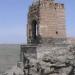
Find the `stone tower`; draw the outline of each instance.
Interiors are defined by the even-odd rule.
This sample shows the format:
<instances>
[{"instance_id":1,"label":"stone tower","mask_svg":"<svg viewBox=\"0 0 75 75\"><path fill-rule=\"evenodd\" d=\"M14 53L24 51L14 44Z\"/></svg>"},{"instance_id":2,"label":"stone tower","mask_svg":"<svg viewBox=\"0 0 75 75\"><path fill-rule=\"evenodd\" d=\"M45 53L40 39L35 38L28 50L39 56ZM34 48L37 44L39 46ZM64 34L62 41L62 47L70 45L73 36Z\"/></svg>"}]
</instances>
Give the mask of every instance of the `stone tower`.
<instances>
[{"instance_id":1,"label":"stone tower","mask_svg":"<svg viewBox=\"0 0 75 75\"><path fill-rule=\"evenodd\" d=\"M74 70L74 68L71 68L75 66L75 61L72 60L75 60L75 56L72 55L75 55L74 53L74 50L75 50L75 45L73 46L72 44L69 44L69 43L68 44L66 40L68 39L66 38L66 29L65 29L65 15L64 15L64 4L61 3L56 3L56 2L54 2L54 0L40 0L39 1L37 0L33 2L33 4L30 6L30 8L29 8L29 13L28 13L28 24L27 24L27 42L29 42L26 45L24 44L24 45L21 45L20 60L23 62L24 65L24 68L25 68L26 72L25 73L27 72L27 67L28 67L28 71L29 73L25 75L31 75L32 74L32 75L39 75L40 73L41 75L70 75L70 72L73 71L73 74L75 70ZM32 68L32 69L29 69L29 68ZM29 65L27 66L27 64ZM30 67L28 67L30 65ZM33 67L31 67L33 65ZM74 66L73 63L74 63ZM71 66L73 66L71 67ZM71 74L72 74L72 73Z\"/></svg>"},{"instance_id":2,"label":"stone tower","mask_svg":"<svg viewBox=\"0 0 75 75\"><path fill-rule=\"evenodd\" d=\"M45 53L49 53L50 51L51 50L57 48L61 48L65 47L66 43L66 36L65 21L64 8L64 4L59 3L55 3L54 0L42 0L38 1L38 0L36 1L30 6L28 15L27 34L27 44L25 45L21 45L21 55L20 57L22 62L24 60L22 59L26 56L30 59L39 59L40 57L42 58Z\"/></svg>"},{"instance_id":3,"label":"stone tower","mask_svg":"<svg viewBox=\"0 0 75 75\"><path fill-rule=\"evenodd\" d=\"M34 43L42 41L40 40L46 40L44 39L48 40L50 38L66 38L66 35L65 22L64 8L64 4L60 3L55 3L54 0L40 0L38 1L39 0L36 1L30 6L28 16L27 32L28 36L27 34L28 42L29 43Z\"/></svg>"}]
</instances>

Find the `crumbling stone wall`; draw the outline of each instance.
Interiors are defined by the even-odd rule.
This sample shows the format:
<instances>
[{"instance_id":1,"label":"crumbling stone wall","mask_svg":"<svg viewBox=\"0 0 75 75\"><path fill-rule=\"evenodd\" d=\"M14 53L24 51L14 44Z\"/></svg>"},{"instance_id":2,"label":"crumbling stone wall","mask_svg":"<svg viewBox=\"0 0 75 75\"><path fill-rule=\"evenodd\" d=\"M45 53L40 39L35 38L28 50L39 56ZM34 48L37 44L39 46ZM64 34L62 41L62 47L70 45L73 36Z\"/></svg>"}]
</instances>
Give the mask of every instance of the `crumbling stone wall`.
<instances>
[{"instance_id":1,"label":"crumbling stone wall","mask_svg":"<svg viewBox=\"0 0 75 75\"><path fill-rule=\"evenodd\" d=\"M45 74L50 75L74 75L75 65L75 46L71 45L67 45L66 47L61 45L61 47L56 45L56 46L43 45L39 47L37 51L39 52L37 52L38 54L38 58L37 58L39 63L40 63L42 68L45 70Z\"/></svg>"}]
</instances>

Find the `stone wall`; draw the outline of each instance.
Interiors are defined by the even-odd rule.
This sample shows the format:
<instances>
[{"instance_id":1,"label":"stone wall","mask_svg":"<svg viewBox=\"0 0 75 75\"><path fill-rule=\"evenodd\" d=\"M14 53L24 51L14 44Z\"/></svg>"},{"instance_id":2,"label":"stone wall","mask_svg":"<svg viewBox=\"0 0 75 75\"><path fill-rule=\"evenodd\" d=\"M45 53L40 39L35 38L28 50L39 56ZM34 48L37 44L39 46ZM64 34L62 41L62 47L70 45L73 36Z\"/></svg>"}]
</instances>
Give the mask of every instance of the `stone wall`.
<instances>
[{"instance_id":1,"label":"stone wall","mask_svg":"<svg viewBox=\"0 0 75 75\"><path fill-rule=\"evenodd\" d=\"M33 5L30 6L28 16L27 33L28 31L28 41L31 41L32 37L33 39L32 34L33 36L32 31L33 31L32 26L32 22L34 19L37 23L37 29L36 29L38 33L37 37L39 35L43 38L51 38L49 37L56 38L66 38L66 33L65 20L65 16L64 11L65 13L64 4L56 3L48 1L49 0L45 1L44 0L40 2L40 5L39 2L37 4Z\"/></svg>"},{"instance_id":2,"label":"stone wall","mask_svg":"<svg viewBox=\"0 0 75 75\"><path fill-rule=\"evenodd\" d=\"M48 37L58 38L62 38L66 37L66 33L65 29L66 31L65 26L65 17L64 13L65 9L64 11L64 5L63 4L55 3L51 3L47 1L46 2L42 2L40 6L40 21L39 28L39 32L41 36L41 37L45 37L50 38ZM45 34L45 35L44 36L44 34Z\"/></svg>"},{"instance_id":3,"label":"stone wall","mask_svg":"<svg viewBox=\"0 0 75 75\"><path fill-rule=\"evenodd\" d=\"M27 55L30 61L31 64L32 62L31 66L33 63L34 67L30 70L30 74L31 73L34 75L40 75L42 69L44 69L44 74L47 75L69 75L73 74L74 75L74 73L75 67L74 69L75 65L75 46L73 45L64 43L63 45L63 43L59 44L55 43L57 44L45 43L42 44L39 44L35 46L34 45L30 46L23 46L24 50L22 48L23 52L26 52L28 49L28 53L25 53L26 57ZM41 71L37 72L37 63L41 64L40 65L40 66L39 70ZM32 56L34 53L34 56L38 57L34 59Z\"/></svg>"}]
</instances>

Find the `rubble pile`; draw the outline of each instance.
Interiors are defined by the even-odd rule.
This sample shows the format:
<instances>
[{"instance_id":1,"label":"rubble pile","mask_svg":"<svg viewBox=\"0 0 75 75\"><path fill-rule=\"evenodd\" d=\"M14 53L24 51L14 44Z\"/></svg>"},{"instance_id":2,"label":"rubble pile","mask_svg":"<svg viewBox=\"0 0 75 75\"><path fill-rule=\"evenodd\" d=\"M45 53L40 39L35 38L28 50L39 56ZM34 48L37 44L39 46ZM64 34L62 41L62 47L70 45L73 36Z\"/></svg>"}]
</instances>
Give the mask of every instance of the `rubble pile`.
<instances>
[{"instance_id":1,"label":"rubble pile","mask_svg":"<svg viewBox=\"0 0 75 75\"><path fill-rule=\"evenodd\" d=\"M75 61L75 47L74 47L70 45L66 47L55 47L51 49L50 48L50 52L46 54L43 55L42 60L38 63L40 63L42 68L43 68L46 75L72 75L73 74L74 75L75 75L73 69L74 71ZM70 74L70 73L71 73L71 74Z\"/></svg>"}]
</instances>

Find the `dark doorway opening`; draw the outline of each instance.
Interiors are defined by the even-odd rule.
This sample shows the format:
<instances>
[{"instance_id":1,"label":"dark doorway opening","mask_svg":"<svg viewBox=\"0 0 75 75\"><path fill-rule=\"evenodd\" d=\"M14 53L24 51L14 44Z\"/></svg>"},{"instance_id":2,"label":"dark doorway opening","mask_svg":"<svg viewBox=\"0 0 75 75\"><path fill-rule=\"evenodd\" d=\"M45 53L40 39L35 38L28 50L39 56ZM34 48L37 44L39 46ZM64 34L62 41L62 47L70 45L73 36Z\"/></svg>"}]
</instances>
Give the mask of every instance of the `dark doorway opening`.
<instances>
[{"instance_id":1,"label":"dark doorway opening","mask_svg":"<svg viewBox=\"0 0 75 75\"><path fill-rule=\"evenodd\" d=\"M32 37L34 41L37 39L38 31L37 23L36 20L33 20L32 23Z\"/></svg>"}]
</instances>

